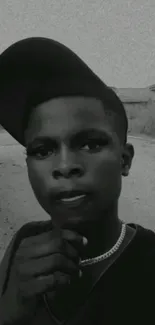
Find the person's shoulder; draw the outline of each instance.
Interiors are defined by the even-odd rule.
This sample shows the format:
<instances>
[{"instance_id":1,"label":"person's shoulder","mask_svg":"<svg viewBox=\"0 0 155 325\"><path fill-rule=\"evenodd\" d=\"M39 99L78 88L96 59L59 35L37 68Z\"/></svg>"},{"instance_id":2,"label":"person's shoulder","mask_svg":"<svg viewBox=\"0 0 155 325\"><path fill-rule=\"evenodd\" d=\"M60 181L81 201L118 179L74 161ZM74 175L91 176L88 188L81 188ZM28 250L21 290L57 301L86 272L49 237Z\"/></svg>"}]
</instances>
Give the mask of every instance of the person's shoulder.
<instances>
[{"instance_id":1,"label":"person's shoulder","mask_svg":"<svg viewBox=\"0 0 155 325\"><path fill-rule=\"evenodd\" d=\"M147 241L150 242L155 241L155 231L138 224L132 223L128 223L128 227L129 226L135 229L136 231L136 236L138 239L139 240Z\"/></svg>"},{"instance_id":2,"label":"person's shoulder","mask_svg":"<svg viewBox=\"0 0 155 325\"><path fill-rule=\"evenodd\" d=\"M152 230L144 227L138 224L127 224L130 226L135 228L136 232L134 239L132 242L132 247L136 256L136 252L138 256L148 257L146 258L152 259L152 257L155 264L155 232Z\"/></svg>"}]
</instances>

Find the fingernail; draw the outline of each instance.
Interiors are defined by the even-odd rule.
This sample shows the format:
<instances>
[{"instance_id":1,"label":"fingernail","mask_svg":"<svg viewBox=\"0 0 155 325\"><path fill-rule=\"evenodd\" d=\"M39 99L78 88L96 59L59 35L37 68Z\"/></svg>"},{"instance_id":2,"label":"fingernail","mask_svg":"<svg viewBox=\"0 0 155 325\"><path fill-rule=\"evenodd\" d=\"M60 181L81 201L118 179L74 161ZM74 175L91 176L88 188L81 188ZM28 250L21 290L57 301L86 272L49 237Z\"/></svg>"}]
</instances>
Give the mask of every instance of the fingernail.
<instances>
[{"instance_id":1,"label":"fingernail","mask_svg":"<svg viewBox=\"0 0 155 325\"><path fill-rule=\"evenodd\" d=\"M82 271L80 269L79 274L80 279L82 276Z\"/></svg>"},{"instance_id":2,"label":"fingernail","mask_svg":"<svg viewBox=\"0 0 155 325\"><path fill-rule=\"evenodd\" d=\"M86 237L83 237L83 244L84 246L87 245L88 241Z\"/></svg>"}]
</instances>

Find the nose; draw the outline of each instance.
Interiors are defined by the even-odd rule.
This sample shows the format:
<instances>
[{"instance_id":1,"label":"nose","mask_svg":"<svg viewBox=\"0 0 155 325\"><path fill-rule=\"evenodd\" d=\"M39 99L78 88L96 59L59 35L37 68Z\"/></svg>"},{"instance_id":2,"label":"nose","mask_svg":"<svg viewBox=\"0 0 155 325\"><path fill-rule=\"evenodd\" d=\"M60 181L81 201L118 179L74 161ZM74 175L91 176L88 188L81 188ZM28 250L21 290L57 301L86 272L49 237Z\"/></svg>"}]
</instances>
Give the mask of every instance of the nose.
<instances>
[{"instance_id":1,"label":"nose","mask_svg":"<svg viewBox=\"0 0 155 325\"><path fill-rule=\"evenodd\" d=\"M84 168L81 163L78 163L77 164L75 155L67 152L67 151L64 150L60 155L60 159L58 163L57 164L56 168L53 169L52 174L53 174L53 178L57 179L62 178L68 178L79 177L83 176L84 172Z\"/></svg>"}]
</instances>

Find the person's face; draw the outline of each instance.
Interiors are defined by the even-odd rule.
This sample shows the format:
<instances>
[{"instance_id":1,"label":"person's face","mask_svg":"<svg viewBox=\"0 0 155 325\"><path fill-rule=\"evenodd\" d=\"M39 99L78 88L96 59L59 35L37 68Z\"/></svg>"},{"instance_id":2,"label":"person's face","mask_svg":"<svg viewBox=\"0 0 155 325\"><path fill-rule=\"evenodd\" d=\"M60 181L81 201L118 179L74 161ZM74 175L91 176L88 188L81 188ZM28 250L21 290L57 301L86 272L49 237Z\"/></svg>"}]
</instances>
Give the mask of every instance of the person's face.
<instances>
[{"instance_id":1,"label":"person's face","mask_svg":"<svg viewBox=\"0 0 155 325\"><path fill-rule=\"evenodd\" d=\"M54 224L60 226L67 224L77 224L91 220L91 222L104 217L104 212L111 208L117 201L119 197L121 189L121 175L131 166L131 157L128 148L123 146L114 130L108 120L104 111L102 102L94 98L71 97L53 99L43 103L33 110L25 135L26 145L28 149L27 165L29 178L32 188L37 199L42 207L52 218ZM123 166L122 161L123 155L125 158L125 166Z\"/></svg>"}]
</instances>

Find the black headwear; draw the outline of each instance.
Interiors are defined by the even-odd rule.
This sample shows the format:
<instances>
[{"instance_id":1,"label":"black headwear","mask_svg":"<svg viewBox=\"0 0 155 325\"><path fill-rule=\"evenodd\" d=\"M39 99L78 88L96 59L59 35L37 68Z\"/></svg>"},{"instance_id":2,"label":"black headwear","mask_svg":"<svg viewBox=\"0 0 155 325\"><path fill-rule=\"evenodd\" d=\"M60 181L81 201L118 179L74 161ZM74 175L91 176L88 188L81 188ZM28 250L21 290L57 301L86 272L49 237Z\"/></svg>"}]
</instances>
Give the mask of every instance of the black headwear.
<instances>
[{"instance_id":1,"label":"black headwear","mask_svg":"<svg viewBox=\"0 0 155 325\"><path fill-rule=\"evenodd\" d=\"M125 114L124 108L116 94L99 79L93 72L75 53L65 46L54 40L40 37L32 37L17 42L5 50L0 56L0 123L20 144L25 145L24 134L24 129L31 109L42 102L56 97L63 96L81 95L99 98L106 104L115 106L113 101L117 102L117 113L121 114Z\"/></svg>"}]
</instances>

